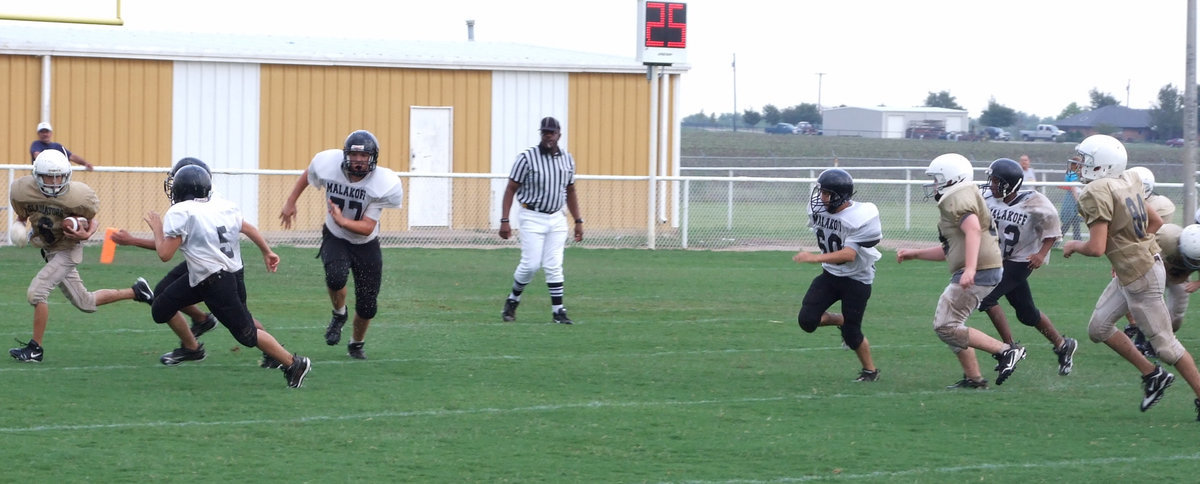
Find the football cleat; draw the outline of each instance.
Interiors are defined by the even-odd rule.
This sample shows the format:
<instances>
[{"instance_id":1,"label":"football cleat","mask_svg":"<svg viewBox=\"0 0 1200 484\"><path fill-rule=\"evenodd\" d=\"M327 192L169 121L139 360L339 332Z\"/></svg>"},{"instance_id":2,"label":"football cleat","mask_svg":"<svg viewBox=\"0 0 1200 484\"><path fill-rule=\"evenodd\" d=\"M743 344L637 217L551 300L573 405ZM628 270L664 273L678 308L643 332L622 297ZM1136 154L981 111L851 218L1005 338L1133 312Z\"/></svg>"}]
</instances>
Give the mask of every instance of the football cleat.
<instances>
[{"instance_id":1,"label":"football cleat","mask_svg":"<svg viewBox=\"0 0 1200 484\"><path fill-rule=\"evenodd\" d=\"M971 379L964 375L962 380L946 387L948 389L987 389L989 388L987 380L982 378L975 380Z\"/></svg>"},{"instance_id":2,"label":"football cleat","mask_svg":"<svg viewBox=\"0 0 1200 484\"><path fill-rule=\"evenodd\" d=\"M515 312L519 304L519 301L510 298L506 298L504 308L502 314L502 320L505 322L511 322L516 320Z\"/></svg>"},{"instance_id":3,"label":"football cleat","mask_svg":"<svg viewBox=\"0 0 1200 484\"><path fill-rule=\"evenodd\" d=\"M1010 345L1010 348L992 356L998 361L996 369L999 373L996 379L996 384L1001 385L1015 370L1017 362L1025 358L1026 352L1025 348L1015 343Z\"/></svg>"},{"instance_id":4,"label":"football cleat","mask_svg":"<svg viewBox=\"0 0 1200 484\"><path fill-rule=\"evenodd\" d=\"M148 304L152 303L154 296L153 291L145 279L139 276L131 288L133 291L133 299L138 302L143 302Z\"/></svg>"},{"instance_id":5,"label":"football cleat","mask_svg":"<svg viewBox=\"0 0 1200 484\"><path fill-rule=\"evenodd\" d=\"M859 376L853 382L871 382L878 381L879 377L879 370L877 369L872 371L870 370L862 369Z\"/></svg>"},{"instance_id":6,"label":"football cleat","mask_svg":"<svg viewBox=\"0 0 1200 484\"><path fill-rule=\"evenodd\" d=\"M182 347L174 349L170 352L164 354L160 357L160 361L163 365L170 366L175 366L185 361L203 361L206 357L206 351L202 342L197 349L193 350Z\"/></svg>"},{"instance_id":7,"label":"football cleat","mask_svg":"<svg viewBox=\"0 0 1200 484\"><path fill-rule=\"evenodd\" d=\"M262 358L260 361L259 366L262 368L271 369L282 368L282 363L278 360L263 352Z\"/></svg>"},{"instance_id":8,"label":"football cleat","mask_svg":"<svg viewBox=\"0 0 1200 484\"><path fill-rule=\"evenodd\" d=\"M190 327L193 337L198 338L202 335L211 330L219 323L218 319L210 313L206 313L204 321L194 321Z\"/></svg>"},{"instance_id":9,"label":"football cleat","mask_svg":"<svg viewBox=\"0 0 1200 484\"><path fill-rule=\"evenodd\" d=\"M290 388L300 388L306 376L311 369L311 362L308 358L301 356L293 355L294 360L292 365L282 368L287 383Z\"/></svg>"},{"instance_id":10,"label":"football cleat","mask_svg":"<svg viewBox=\"0 0 1200 484\"><path fill-rule=\"evenodd\" d=\"M1063 342L1059 349L1052 350L1058 356L1059 368L1059 374L1065 376L1070 374L1073 368L1073 356L1077 349L1077 342L1074 338L1064 337Z\"/></svg>"},{"instance_id":11,"label":"football cleat","mask_svg":"<svg viewBox=\"0 0 1200 484\"><path fill-rule=\"evenodd\" d=\"M10 349L10 356L20 362L27 362L38 363L43 360L43 348L35 341L31 340L23 343L18 340L16 341L24 346Z\"/></svg>"},{"instance_id":12,"label":"football cleat","mask_svg":"<svg viewBox=\"0 0 1200 484\"><path fill-rule=\"evenodd\" d=\"M332 313L332 317L325 333L325 342L330 346L338 344L340 341L342 328L346 322L348 317L348 312L345 314Z\"/></svg>"},{"instance_id":13,"label":"football cleat","mask_svg":"<svg viewBox=\"0 0 1200 484\"><path fill-rule=\"evenodd\" d=\"M570 325L574 322L567 316L567 312L565 308L560 308L559 310L552 313L553 322L560 324Z\"/></svg>"},{"instance_id":14,"label":"football cleat","mask_svg":"<svg viewBox=\"0 0 1200 484\"><path fill-rule=\"evenodd\" d=\"M359 342L355 343L353 342L348 344L348 355L352 358L361 360L365 360L367 359L363 351L365 342Z\"/></svg>"},{"instance_id":15,"label":"football cleat","mask_svg":"<svg viewBox=\"0 0 1200 484\"><path fill-rule=\"evenodd\" d=\"M1174 375L1166 371L1160 366L1156 366L1155 370L1151 374L1142 376L1145 395L1140 406L1141 411L1145 412L1162 398L1166 389L1173 383Z\"/></svg>"}]
</instances>

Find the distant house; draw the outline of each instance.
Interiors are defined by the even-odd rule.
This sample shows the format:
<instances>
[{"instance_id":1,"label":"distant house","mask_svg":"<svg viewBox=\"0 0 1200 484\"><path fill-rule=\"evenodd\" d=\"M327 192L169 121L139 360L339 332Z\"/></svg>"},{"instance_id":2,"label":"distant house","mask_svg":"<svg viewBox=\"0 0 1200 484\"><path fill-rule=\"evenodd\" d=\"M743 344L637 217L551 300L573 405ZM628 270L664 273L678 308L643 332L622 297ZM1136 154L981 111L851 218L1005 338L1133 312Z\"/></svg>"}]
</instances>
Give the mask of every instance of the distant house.
<instances>
[{"instance_id":1,"label":"distant house","mask_svg":"<svg viewBox=\"0 0 1200 484\"><path fill-rule=\"evenodd\" d=\"M969 130L969 120L968 111L964 110L930 107L891 108L887 107L840 107L825 109L822 114L823 124L823 134L827 136L851 136L879 138L932 137L936 138L938 132L964 132Z\"/></svg>"},{"instance_id":2,"label":"distant house","mask_svg":"<svg viewBox=\"0 0 1200 484\"><path fill-rule=\"evenodd\" d=\"M1083 112L1063 119L1056 122L1057 127L1065 131L1078 133L1085 137L1094 134L1108 134L1124 141L1143 141L1155 138L1151 128L1150 111L1146 109L1134 109L1118 105L1109 105L1103 107Z\"/></svg>"}]
</instances>

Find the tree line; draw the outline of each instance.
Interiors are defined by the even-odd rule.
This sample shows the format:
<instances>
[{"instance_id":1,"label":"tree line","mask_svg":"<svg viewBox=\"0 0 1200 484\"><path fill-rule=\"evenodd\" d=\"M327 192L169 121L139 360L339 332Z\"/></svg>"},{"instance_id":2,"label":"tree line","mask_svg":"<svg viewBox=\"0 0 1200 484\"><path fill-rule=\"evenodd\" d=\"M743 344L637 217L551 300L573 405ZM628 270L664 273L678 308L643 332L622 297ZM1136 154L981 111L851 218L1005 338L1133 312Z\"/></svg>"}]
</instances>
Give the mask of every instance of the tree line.
<instances>
[{"instance_id":1,"label":"tree line","mask_svg":"<svg viewBox=\"0 0 1200 484\"><path fill-rule=\"evenodd\" d=\"M703 111L685 117L682 121L684 126L749 128L764 123L768 126L781 122L793 124L805 121L817 126L822 124L821 114L816 104L803 103L781 109L772 104L765 105L762 110L746 109L739 116L732 113L707 114ZM972 123L977 126L1014 127L1031 127L1040 123L1053 123L1071 116L1106 106L1121 104L1112 94L1093 88L1088 93L1090 104L1085 107L1072 101L1055 117L1042 117L1022 112L1001 104L993 98L989 100L987 107ZM1159 89L1156 102L1149 108L1150 124L1158 139L1182 137L1183 127L1183 95L1170 83ZM927 92L924 106L954 109L964 109L949 91Z\"/></svg>"}]
</instances>

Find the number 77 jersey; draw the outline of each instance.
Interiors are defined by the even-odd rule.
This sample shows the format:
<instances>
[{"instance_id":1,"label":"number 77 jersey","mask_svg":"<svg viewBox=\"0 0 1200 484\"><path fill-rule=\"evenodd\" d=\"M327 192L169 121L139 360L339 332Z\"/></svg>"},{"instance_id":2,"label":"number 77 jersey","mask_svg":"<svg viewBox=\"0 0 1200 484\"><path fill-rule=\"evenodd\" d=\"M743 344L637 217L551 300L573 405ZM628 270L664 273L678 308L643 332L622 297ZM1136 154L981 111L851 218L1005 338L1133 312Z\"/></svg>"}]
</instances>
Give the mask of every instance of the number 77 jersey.
<instances>
[{"instance_id":1,"label":"number 77 jersey","mask_svg":"<svg viewBox=\"0 0 1200 484\"><path fill-rule=\"evenodd\" d=\"M369 218L378 222L384 208L398 208L402 206L403 198L403 189L399 178L394 172L379 165L365 177L357 182L350 181L342 169L344 153L339 149L330 149L318 153L313 159L308 168L308 183L314 187L323 188L328 201L339 207L345 217L355 220ZM361 244L369 242L378 236L380 228L378 223L370 235L364 236L349 231L334 223L332 215L326 214L325 227L335 236L354 244Z\"/></svg>"},{"instance_id":2,"label":"number 77 jersey","mask_svg":"<svg viewBox=\"0 0 1200 484\"><path fill-rule=\"evenodd\" d=\"M875 273L875 263L882 256L875 247L882 239L882 231L878 209L874 204L867 202L851 201L850 205L835 213L813 213L809 206L809 226L816 236L818 245L822 253L833 253L848 247L856 252L854 261L838 264L822 263L824 270L835 276L847 277L866 284L872 284Z\"/></svg>"},{"instance_id":3,"label":"number 77 jersey","mask_svg":"<svg viewBox=\"0 0 1200 484\"><path fill-rule=\"evenodd\" d=\"M1047 197L1037 191L1024 191L1017 193L1011 203L1007 203L1000 199L993 197L989 190L985 190L984 198L997 229L997 235L1004 260L1022 262L1028 262L1031 256L1040 252L1044 238L1062 238L1061 223L1057 210Z\"/></svg>"}]
</instances>

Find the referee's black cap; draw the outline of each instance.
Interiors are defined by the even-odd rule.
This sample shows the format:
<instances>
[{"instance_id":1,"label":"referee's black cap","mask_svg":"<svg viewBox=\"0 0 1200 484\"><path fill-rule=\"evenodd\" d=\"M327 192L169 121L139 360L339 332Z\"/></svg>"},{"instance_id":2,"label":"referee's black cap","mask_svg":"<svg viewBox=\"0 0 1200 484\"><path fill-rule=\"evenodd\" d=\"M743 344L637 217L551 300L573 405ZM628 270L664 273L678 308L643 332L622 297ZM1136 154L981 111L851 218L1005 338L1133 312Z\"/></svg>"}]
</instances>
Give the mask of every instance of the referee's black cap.
<instances>
[{"instance_id":1,"label":"referee's black cap","mask_svg":"<svg viewBox=\"0 0 1200 484\"><path fill-rule=\"evenodd\" d=\"M541 120L539 131L550 131L557 132L561 131L561 126L558 120L553 117L546 117Z\"/></svg>"}]
</instances>

